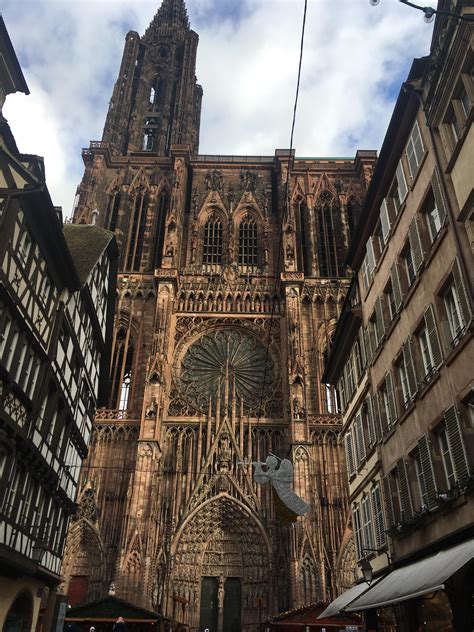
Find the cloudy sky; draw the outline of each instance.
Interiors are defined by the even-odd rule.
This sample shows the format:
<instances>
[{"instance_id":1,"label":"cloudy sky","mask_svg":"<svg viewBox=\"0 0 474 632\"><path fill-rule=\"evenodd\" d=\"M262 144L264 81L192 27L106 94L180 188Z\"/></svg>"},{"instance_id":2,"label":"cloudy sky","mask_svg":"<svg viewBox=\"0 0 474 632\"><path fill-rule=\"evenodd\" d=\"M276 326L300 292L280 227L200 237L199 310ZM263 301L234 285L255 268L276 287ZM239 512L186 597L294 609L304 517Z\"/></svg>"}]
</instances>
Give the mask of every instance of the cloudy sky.
<instances>
[{"instance_id":1,"label":"cloudy sky","mask_svg":"<svg viewBox=\"0 0 474 632\"><path fill-rule=\"evenodd\" d=\"M126 31L135 30L142 34L158 8L161 0L2 0L2 13L32 94L8 96L4 111L21 151L45 156L47 180L54 203L62 206L66 216L70 214L76 187L82 175L81 148L101 138L106 111L120 64ZM401 82L406 78L412 59L428 54L432 27L424 23L422 14L393 0L382 0L377 7L370 6L369 0L309 0L301 87L294 142L297 156L353 156L357 149L379 149ZM186 0L192 28L199 33L197 77L204 90L201 130L200 153L273 155L275 148L288 147L298 59L303 0Z\"/></svg>"}]
</instances>

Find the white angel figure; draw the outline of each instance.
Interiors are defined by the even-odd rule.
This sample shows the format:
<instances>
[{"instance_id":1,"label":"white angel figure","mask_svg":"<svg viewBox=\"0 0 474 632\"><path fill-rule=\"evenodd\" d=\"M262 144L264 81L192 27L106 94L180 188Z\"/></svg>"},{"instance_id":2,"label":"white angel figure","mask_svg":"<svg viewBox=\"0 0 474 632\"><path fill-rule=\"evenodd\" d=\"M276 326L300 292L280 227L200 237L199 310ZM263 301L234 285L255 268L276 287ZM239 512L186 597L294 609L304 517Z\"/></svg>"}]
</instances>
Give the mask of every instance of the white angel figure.
<instances>
[{"instance_id":1,"label":"white angel figure","mask_svg":"<svg viewBox=\"0 0 474 632\"><path fill-rule=\"evenodd\" d=\"M304 515L310 506L294 492L292 488L293 480L293 464L287 459L281 460L280 466L277 470L278 461L277 457L271 455L266 458L265 463L257 462L253 462L254 468L254 481L258 484L263 484L270 481L279 498L290 511L297 515ZM265 470L261 469L263 465L267 466Z\"/></svg>"}]
</instances>

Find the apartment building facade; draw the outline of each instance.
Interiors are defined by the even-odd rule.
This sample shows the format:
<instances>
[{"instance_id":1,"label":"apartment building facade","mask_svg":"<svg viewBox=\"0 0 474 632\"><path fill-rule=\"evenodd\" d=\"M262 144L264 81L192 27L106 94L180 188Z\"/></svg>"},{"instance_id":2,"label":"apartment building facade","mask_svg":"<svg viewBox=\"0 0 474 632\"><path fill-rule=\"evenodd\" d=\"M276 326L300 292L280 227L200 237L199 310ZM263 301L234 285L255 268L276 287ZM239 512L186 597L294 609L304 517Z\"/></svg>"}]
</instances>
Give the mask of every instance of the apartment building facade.
<instances>
[{"instance_id":1,"label":"apartment building facade","mask_svg":"<svg viewBox=\"0 0 474 632\"><path fill-rule=\"evenodd\" d=\"M471 629L474 545L472 523L473 510L474 418L472 311L472 277L474 266L472 239L474 135L472 129L474 95L473 68L474 23L465 19L471 10L466 2L457 2L455 12L464 17L437 17L430 56L414 61L406 83L402 86L365 202L348 259L355 275L338 325L323 380L337 385L341 402L355 548L360 571L380 579L366 591L361 584L347 598L343 606L347 611L368 610L368 625L377 627L375 613L389 606L401 629Z\"/></svg>"}]
</instances>

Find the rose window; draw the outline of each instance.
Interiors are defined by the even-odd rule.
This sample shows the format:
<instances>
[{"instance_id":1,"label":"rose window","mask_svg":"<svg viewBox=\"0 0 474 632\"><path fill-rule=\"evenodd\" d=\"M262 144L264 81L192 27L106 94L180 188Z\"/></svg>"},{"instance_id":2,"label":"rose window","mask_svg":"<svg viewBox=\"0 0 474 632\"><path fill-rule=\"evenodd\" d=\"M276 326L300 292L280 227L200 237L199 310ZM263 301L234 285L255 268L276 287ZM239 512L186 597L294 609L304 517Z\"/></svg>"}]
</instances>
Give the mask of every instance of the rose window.
<instances>
[{"instance_id":1,"label":"rose window","mask_svg":"<svg viewBox=\"0 0 474 632\"><path fill-rule=\"evenodd\" d=\"M227 385L230 401L236 399L239 406L242 400L246 411L253 410L270 398L274 383L274 366L271 355L262 342L255 337L244 332L234 330L230 331L217 330L203 335L186 351L182 360L179 380L182 391L186 398L203 411L207 410L210 398L215 405L219 392L223 405Z\"/></svg>"}]
</instances>

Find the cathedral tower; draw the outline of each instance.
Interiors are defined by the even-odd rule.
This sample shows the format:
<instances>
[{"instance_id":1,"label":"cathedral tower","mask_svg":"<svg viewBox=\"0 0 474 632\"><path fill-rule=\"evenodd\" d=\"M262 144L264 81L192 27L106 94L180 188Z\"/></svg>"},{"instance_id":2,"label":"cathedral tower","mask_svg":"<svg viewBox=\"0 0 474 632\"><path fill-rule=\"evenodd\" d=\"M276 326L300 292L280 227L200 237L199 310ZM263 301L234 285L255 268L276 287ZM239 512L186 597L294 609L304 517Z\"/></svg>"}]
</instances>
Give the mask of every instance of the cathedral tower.
<instances>
[{"instance_id":1,"label":"cathedral tower","mask_svg":"<svg viewBox=\"0 0 474 632\"><path fill-rule=\"evenodd\" d=\"M103 134L103 141L113 143L124 156L129 151L151 151L159 155L169 155L171 144L188 144L193 154L198 152L202 88L196 83L195 72L198 36L190 27L184 0L165 0L142 38L133 30L127 34L121 66L110 103Z\"/></svg>"},{"instance_id":2,"label":"cathedral tower","mask_svg":"<svg viewBox=\"0 0 474 632\"><path fill-rule=\"evenodd\" d=\"M74 222L96 223L115 231L121 251L109 407L97 411L91 449L83 470L78 513L71 527L63 571L71 604L105 595L112 583L118 595L145 607L156 609L196 630L257 632L260 620L280 611L332 596L337 587L352 582L353 545L348 527L346 479L336 395L331 387L320 384L325 354L349 283L343 263L354 223L371 174L376 152L359 151L354 159L300 159L281 149L272 156L206 156L197 154L201 92L194 75L197 35L190 30L183 0L165 0L142 39L135 32L127 35L124 57L102 137L83 152L85 171L78 192ZM307 515L288 525L277 512L271 487L253 483L251 461L264 461L270 453L293 461L295 491L311 505ZM291 201L286 212L283 192L288 177Z\"/></svg>"}]
</instances>

